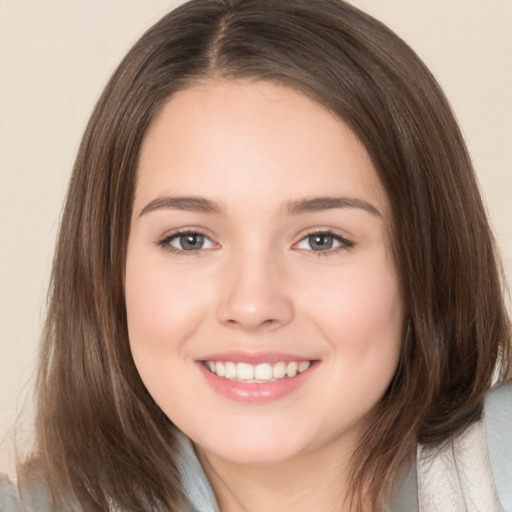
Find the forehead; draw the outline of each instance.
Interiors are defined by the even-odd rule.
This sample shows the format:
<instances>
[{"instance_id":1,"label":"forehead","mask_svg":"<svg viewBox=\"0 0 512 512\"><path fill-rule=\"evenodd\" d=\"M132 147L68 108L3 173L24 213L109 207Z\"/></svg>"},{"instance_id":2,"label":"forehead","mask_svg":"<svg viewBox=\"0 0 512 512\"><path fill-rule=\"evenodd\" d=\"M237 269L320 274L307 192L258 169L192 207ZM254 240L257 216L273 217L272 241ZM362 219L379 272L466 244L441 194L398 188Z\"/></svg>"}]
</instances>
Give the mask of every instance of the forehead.
<instances>
[{"instance_id":1,"label":"forehead","mask_svg":"<svg viewBox=\"0 0 512 512\"><path fill-rule=\"evenodd\" d=\"M176 93L166 102L150 126L144 138L139 158L139 172L136 196L136 204L143 196L147 201L160 194L201 194L222 202L231 198L263 198L267 201L293 200L295 196L331 195L335 192L371 201L384 209L385 197L367 153L353 132L334 114L318 103L291 88L266 82L214 80L199 83Z\"/></svg>"}]
</instances>

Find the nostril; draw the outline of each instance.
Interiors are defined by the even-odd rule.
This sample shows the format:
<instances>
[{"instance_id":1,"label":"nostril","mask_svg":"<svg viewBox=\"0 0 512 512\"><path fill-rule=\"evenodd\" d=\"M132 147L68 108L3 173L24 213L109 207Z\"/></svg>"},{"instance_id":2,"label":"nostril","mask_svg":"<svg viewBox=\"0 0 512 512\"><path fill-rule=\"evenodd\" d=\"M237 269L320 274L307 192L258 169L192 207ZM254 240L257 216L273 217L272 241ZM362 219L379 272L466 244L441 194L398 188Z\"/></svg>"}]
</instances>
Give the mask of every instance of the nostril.
<instances>
[{"instance_id":1,"label":"nostril","mask_svg":"<svg viewBox=\"0 0 512 512\"><path fill-rule=\"evenodd\" d=\"M259 321L255 319L252 321L245 319L245 321L241 319L239 320L231 318L225 321L226 324L234 326L240 326L246 328L252 329L256 329L264 327L272 327L280 322L276 319L272 318Z\"/></svg>"}]
</instances>

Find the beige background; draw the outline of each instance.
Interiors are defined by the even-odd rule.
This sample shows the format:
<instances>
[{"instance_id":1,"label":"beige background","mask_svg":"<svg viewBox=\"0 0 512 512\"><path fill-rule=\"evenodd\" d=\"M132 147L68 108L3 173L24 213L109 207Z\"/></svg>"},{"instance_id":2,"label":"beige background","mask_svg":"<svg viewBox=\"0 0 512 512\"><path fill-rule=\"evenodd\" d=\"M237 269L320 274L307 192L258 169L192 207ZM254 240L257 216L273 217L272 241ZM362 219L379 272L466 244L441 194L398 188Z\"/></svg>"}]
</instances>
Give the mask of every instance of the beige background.
<instances>
[{"instance_id":1,"label":"beige background","mask_svg":"<svg viewBox=\"0 0 512 512\"><path fill-rule=\"evenodd\" d=\"M50 265L60 210L69 174L80 137L93 105L108 77L127 50L148 26L180 1L154 0L0 0L0 441L9 431L18 410L30 411L30 392ZM385 22L406 40L426 62L444 87L461 124L473 157L510 280L512 273L512 42L512 0L351 0L354 4ZM0 450L0 470L13 464L6 442Z\"/></svg>"}]
</instances>

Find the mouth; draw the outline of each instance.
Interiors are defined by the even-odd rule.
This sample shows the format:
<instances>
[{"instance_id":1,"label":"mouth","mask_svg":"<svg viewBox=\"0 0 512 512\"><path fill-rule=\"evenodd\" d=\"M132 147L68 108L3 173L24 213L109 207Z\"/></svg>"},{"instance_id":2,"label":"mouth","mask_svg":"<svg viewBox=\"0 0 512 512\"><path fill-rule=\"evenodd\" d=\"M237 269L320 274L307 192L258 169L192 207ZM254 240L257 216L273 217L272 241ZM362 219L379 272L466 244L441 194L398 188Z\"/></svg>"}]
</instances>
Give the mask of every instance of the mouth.
<instances>
[{"instance_id":1,"label":"mouth","mask_svg":"<svg viewBox=\"0 0 512 512\"><path fill-rule=\"evenodd\" d=\"M230 352L195 360L210 388L224 397L236 402L245 403L265 403L283 398L304 387L319 366L321 361L317 359L309 360L300 356L270 352L251 353Z\"/></svg>"},{"instance_id":2,"label":"mouth","mask_svg":"<svg viewBox=\"0 0 512 512\"><path fill-rule=\"evenodd\" d=\"M256 364L251 364L246 362L224 361L208 361L202 361L202 365L211 373L219 377L230 381L244 383L270 383L294 378L296 376L305 372L310 368L314 361L280 361L273 363L268 362Z\"/></svg>"}]
</instances>

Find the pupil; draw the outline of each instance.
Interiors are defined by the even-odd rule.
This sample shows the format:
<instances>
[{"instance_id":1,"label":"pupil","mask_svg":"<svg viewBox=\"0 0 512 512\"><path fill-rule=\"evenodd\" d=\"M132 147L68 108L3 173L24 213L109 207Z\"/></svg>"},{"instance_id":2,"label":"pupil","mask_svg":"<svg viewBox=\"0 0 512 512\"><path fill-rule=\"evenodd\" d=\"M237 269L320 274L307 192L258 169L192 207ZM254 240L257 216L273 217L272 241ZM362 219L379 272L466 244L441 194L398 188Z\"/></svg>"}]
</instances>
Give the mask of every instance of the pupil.
<instances>
[{"instance_id":1,"label":"pupil","mask_svg":"<svg viewBox=\"0 0 512 512\"><path fill-rule=\"evenodd\" d=\"M333 238L328 235L317 234L309 236L309 242L312 249L317 251L322 250L327 250L332 248L333 242Z\"/></svg>"},{"instance_id":2,"label":"pupil","mask_svg":"<svg viewBox=\"0 0 512 512\"><path fill-rule=\"evenodd\" d=\"M204 239L203 235L197 234L186 234L181 236L180 242L183 249L186 250L196 250L202 247Z\"/></svg>"}]
</instances>

